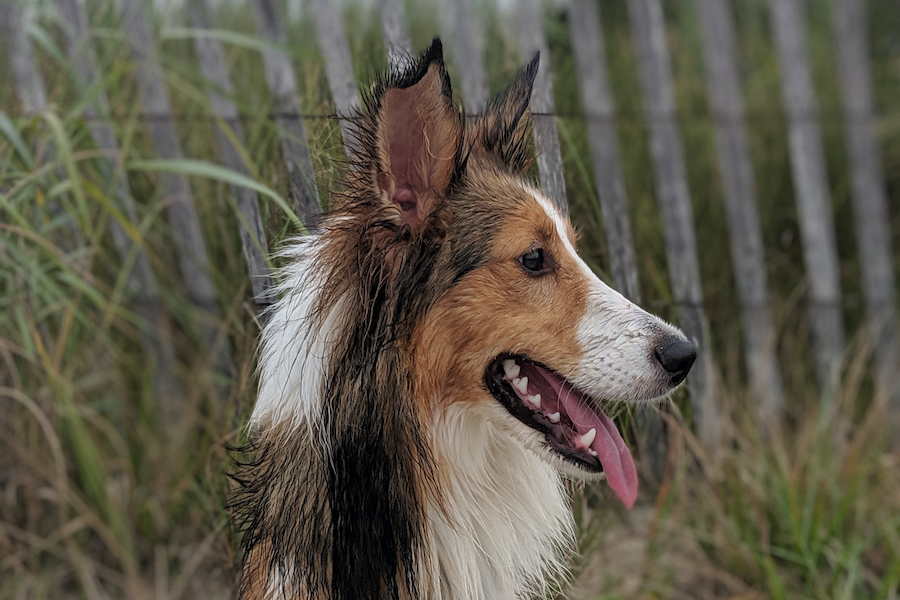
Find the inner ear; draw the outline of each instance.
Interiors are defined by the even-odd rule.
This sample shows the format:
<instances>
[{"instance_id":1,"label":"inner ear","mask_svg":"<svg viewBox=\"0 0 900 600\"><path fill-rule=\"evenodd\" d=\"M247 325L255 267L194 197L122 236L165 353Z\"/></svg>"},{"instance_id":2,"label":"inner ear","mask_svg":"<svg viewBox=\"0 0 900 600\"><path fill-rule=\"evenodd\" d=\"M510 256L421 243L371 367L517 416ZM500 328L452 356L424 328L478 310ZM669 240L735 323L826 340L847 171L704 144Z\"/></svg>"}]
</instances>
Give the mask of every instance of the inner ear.
<instances>
[{"instance_id":1,"label":"inner ear","mask_svg":"<svg viewBox=\"0 0 900 600\"><path fill-rule=\"evenodd\" d=\"M446 192L454 172L461 134L458 113L449 97L444 92L447 75L441 63L433 62L418 82L408 87L388 89L382 98L379 141L382 168L377 177L377 184L381 190L400 211L402 221L417 231L426 218L435 211Z\"/></svg>"}]
</instances>

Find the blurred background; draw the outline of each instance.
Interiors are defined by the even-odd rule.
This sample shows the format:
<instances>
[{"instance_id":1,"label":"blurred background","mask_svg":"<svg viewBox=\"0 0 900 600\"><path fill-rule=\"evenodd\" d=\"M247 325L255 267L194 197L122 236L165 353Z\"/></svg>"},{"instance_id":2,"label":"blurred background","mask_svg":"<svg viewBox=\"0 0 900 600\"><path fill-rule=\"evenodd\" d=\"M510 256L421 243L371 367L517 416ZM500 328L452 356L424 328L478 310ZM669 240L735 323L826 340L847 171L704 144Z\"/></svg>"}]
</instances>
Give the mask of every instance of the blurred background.
<instances>
[{"instance_id":1,"label":"blurred background","mask_svg":"<svg viewBox=\"0 0 900 600\"><path fill-rule=\"evenodd\" d=\"M699 344L702 354L687 384L662 411L624 411L617 417L637 457L643 485L637 507L626 513L604 485L571 485L581 554L574 562L565 598L897 599L900 582L900 402L895 319L900 220L900 7L895 0L496 0L224 0L218 1L0 0L0 598L231 598L241 538L228 517L229 478L255 396L255 347L279 261L268 257L285 239L311 229L341 183L347 118L375 78L440 35L458 103L476 115L538 49L542 63L533 101L536 161L530 176L568 210L580 234L580 253L605 281L684 329Z\"/></svg>"}]
</instances>

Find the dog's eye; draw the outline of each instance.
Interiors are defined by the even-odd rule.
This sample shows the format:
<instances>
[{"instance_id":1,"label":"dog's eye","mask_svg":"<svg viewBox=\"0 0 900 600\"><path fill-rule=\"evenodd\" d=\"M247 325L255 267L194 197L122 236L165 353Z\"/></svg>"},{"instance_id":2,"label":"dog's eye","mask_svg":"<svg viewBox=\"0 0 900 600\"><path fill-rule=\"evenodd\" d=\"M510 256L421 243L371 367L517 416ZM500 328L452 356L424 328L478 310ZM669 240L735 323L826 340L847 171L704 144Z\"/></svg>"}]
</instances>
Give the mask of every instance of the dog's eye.
<instances>
[{"instance_id":1,"label":"dog's eye","mask_svg":"<svg viewBox=\"0 0 900 600\"><path fill-rule=\"evenodd\" d=\"M543 248L537 248L522 255L519 260L522 265L526 270L537 273L543 270L545 266L544 253Z\"/></svg>"}]
</instances>

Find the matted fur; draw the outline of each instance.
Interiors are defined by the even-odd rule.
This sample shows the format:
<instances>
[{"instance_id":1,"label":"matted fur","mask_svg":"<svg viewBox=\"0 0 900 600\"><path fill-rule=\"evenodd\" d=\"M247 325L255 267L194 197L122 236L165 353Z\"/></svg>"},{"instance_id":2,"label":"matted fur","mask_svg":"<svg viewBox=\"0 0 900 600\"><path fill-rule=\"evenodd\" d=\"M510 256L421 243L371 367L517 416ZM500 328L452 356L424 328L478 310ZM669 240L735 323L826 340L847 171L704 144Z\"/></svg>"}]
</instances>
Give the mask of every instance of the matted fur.
<instances>
[{"instance_id":1,"label":"matted fur","mask_svg":"<svg viewBox=\"0 0 900 600\"><path fill-rule=\"evenodd\" d=\"M573 230L548 200L521 179L528 164L528 102L537 67L537 56L480 118L467 121L454 103L438 40L426 53L375 85L357 116L347 190L316 234L292 242L282 253L287 262L261 343L259 396L250 423L251 462L241 465L234 477L242 487L233 504L245 537L241 598L508 600L548 595L564 573L565 558L573 547L572 523L560 472L575 468L552 456L538 433L512 416L485 387L488 364L503 353L524 354L579 382L581 388L611 400L653 399L671 389L650 364L655 339L678 332L635 307L603 285L575 255ZM602 367L604 352L617 357L647 380L632 391L618 379L622 370ZM518 258L538 246L547 252L548 270L541 277L526 271Z\"/></svg>"}]
</instances>

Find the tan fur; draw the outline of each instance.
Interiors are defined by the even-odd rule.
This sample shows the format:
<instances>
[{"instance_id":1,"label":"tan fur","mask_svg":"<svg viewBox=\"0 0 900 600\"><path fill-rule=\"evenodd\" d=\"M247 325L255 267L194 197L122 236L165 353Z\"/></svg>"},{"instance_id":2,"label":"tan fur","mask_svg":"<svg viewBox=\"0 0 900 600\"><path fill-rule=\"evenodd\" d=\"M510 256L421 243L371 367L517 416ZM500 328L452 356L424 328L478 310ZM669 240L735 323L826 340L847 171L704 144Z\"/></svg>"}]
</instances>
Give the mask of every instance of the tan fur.
<instances>
[{"instance_id":1,"label":"tan fur","mask_svg":"<svg viewBox=\"0 0 900 600\"><path fill-rule=\"evenodd\" d=\"M519 353L550 365L564 374L573 368L581 350L575 338L577 325L585 311L585 295L589 282L564 248L554 226L543 209L512 179L499 174L488 173L479 194L487 198L505 198L504 203L509 205L510 215L491 241L490 259L483 267L469 274L439 300L416 332L411 353L415 360L416 396L421 401L440 400L444 405L483 396L483 378L485 365L501 352ZM555 264L553 274L545 277L529 276L516 261L518 257L535 247L542 247ZM489 321L484 319L485 314L493 315Z\"/></svg>"}]
</instances>

